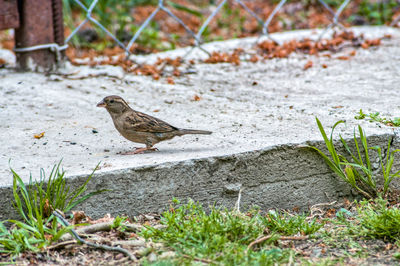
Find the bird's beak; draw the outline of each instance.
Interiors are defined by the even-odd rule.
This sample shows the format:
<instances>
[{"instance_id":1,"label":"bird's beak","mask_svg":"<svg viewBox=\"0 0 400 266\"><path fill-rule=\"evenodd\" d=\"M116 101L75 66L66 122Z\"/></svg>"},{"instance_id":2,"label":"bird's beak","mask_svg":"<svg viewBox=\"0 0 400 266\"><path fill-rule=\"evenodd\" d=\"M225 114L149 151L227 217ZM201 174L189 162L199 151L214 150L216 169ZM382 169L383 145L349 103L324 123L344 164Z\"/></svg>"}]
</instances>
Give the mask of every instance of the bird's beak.
<instances>
[{"instance_id":1,"label":"bird's beak","mask_svg":"<svg viewBox=\"0 0 400 266\"><path fill-rule=\"evenodd\" d=\"M106 102L105 104L104 100L100 101L97 105L97 107L106 107Z\"/></svg>"}]
</instances>

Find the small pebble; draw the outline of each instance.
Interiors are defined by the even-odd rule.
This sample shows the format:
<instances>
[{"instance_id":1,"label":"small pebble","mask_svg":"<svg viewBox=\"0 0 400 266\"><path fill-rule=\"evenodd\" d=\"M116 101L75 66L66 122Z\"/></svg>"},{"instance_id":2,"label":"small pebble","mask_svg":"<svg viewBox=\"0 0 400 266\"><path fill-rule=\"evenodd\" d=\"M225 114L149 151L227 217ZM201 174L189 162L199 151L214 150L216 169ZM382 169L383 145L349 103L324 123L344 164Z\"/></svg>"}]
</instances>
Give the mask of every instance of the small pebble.
<instances>
[{"instance_id":1,"label":"small pebble","mask_svg":"<svg viewBox=\"0 0 400 266\"><path fill-rule=\"evenodd\" d=\"M159 257L159 259L167 259L173 257L177 256L176 255L176 253L172 251L165 251L167 252L163 252Z\"/></svg>"},{"instance_id":2,"label":"small pebble","mask_svg":"<svg viewBox=\"0 0 400 266\"><path fill-rule=\"evenodd\" d=\"M121 259L124 257L124 254L120 253L116 255L115 258L116 260L120 260Z\"/></svg>"},{"instance_id":3,"label":"small pebble","mask_svg":"<svg viewBox=\"0 0 400 266\"><path fill-rule=\"evenodd\" d=\"M92 129L92 133L96 134L97 133L99 132L95 129Z\"/></svg>"},{"instance_id":4,"label":"small pebble","mask_svg":"<svg viewBox=\"0 0 400 266\"><path fill-rule=\"evenodd\" d=\"M157 259L157 255L153 252L149 254L147 258L149 262L155 262Z\"/></svg>"}]
</instances>

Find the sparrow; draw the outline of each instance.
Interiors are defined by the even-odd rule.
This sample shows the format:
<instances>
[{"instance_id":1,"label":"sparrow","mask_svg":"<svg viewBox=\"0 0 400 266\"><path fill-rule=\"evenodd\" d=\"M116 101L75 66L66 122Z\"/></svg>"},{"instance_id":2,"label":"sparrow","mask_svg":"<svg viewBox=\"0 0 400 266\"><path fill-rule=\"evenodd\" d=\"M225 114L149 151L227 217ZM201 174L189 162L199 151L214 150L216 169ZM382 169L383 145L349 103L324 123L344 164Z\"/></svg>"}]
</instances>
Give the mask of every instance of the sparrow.
<instances>
[{"instance_id":1,"label":"sparrow","mask_svg":"<svg viewBox=\"0 0 400 266\"><path fill-rule=\"evenodd\" d=\"M186 129L177 128L159 119L138 111L132 109L123 98L115 95L111 95L106 97L96 105L99 107L104 107L110 114L115 127L122 136L133 142L145 144L146 148L137 148L133 151L124 154L133 154L142 153L146 151L154 151L158 149L152 147L158 142L171 139L176 136L180 136L188 134L204 134L208 135L213 133L210 131Z\"/></svg>"}]
</instances>

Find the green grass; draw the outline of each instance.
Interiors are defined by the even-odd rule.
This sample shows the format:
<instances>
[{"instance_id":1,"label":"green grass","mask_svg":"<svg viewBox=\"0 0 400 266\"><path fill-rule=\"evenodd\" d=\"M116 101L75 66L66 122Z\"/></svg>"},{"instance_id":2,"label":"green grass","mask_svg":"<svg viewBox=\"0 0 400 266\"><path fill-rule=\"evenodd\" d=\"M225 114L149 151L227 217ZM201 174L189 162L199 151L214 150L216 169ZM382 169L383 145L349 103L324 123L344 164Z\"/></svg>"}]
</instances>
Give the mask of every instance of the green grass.
<instances>
[{"instance_id":1,"label":"green grass","mask_svg":"<svg viewBox=\"0 0 400 266\"><path fill-rule=\"evenodd\" d=\"M394 9L399 5L396 0L375 1L367 0L363 0L360 4L357 14L365 18L365 20L369 22L369 24L376 25L381 25L390 22L394 13Z\"/></svg>"},{"instance_id":2,"label":"green grass","mask_svg":"<svg viewBox=\"0 0 400 266\"><path fill-rule=\"evenodd\" d=\"M393 119L391 118L381 117L379 112L372 113L366 114L360 108L359 114L355 116L355 119L360 120L365 119L371 122L376 122L380 123L390 126L400 127L400 117L394 117Z\"/></svg>"},{"instance_id":3,"label":"green grass","mask_svg":"<svg viewBox=\"0 0 400 266\"><path fill-rule=\"evenodd\" d=\"M161 224L165 225L166 229L156 229L148 226L141 234L146 238L150 238L154 241L160 241L180 254L186 256L178 256L176 263L186 263L198 259L205 259L217 263L233 265L241 264L254 265L272 265L276 263L286 263L295 257L293 250L279 248L275 244L280 235L292 235L299 234L312 235L323 226L315 220L307 221L304 216L290 216L275 212L271 212L264 216L254 209L246 214L221 209L213 207L208 212L199 204L189 200L187 204L181 204L178 200L174 200L174 205L167 211L162 214ZM264 235L270 235L270 238L250 249L247 248L251 242Z\"/></svg>"},{"instance_id":4,"label":"green grass","mask_svg":"<svg viewBox=\"0 0 400 266\"><path fill-rule=\"evenodd\" d=\"M329 139L321 123L317 117L316 120L317 124L323 138L329 154L324 154L321 150L313 146L308 146L317 151L336 175L365 197L369 199L375 198L379 196L385 197L390 190L390 186L394 178L400 178L400 171L392 173L392 169L396 155L400 150L396 149L392 151L391 147L392 139L388 139L388 144L386 148L386 154L382 154L382 149L378 146L369 147L367 137L361 126L358 126L358 140L355 129L353 136L353 149L350 148L348 143L340 136L340 140L347 156L338 153L338 148L333 139L333 134L336 127L345 121L339 121L334 124L331 131ZM375 151L375 155L377 155L381 173L384 181L382 186L378 186L378 178L376 173L372 168L370 158L371 157L370 150Z\"/></svg>"},{"instance_id":5,"label":"green grass","mask_svg":"<svg viewBox=\"0 0 400 266\"><path fill-rule=\"evenodd\" d=\"M389 206L387 200L378 199L356 203L353 212L342 208L338 209L334 218L324 218L319 220L307 218L304 214L291 214L284 212L269 211L265 215L255 209L245 213L212 207L207 212L201 205L190 200L185 204L181 204L178 200L174 200L174 204L161 217L161 223L165 227L158 229L148 226L139 234L149 240L163 243L163 251L170 250L177 252L175 256L167 259L162 259L152 263L144 259L143 265L189 265L204 262L219 265L278 265L292 262L301 263L301 265L329 265L346 264L346 261L354 259L364 260L376 252L365 245L365 240L382 240L386 243L399 243L400 229L400 210L396 207ZM320 248L319 242L325 246L328 253L317 260L311 260L289 247L284 247L279 239L283 236L292 236L295 235L309 235L308 243L315 243L310 245L310 249ZM263 236L271 236L264 241L249 248L250 243ZM147 253L158 251L149 249ZM334 250L334 257L330 254ZM397 256L394 252L393 259Z\"/></svg>"},{"instance_id":6,"label":"green grass","mask_svg":"<svg viewBox=\"0 0 400 266\"><path fill-rule=\"evenodd\" d=\"M37 252L59 239L64 234L68 232L73 227L59 227L57 219L51 214L56 209L62 212L67 212L89 198L106 190L101 190L85 194L87 185L93 176L94 171L81 186L73 190L66 183L65 172L60 170L60 163L54 166L50 174L47 178L43 169L40 172L40 178L38 182L33 181L31 176L28 184L25 184L17 173L12 168L13 178L13 194L14 198L13 205L20 216L20 220L11 219L6 221L0 222L0 252L17 255L25 251L30 251ZM5 222L13 224L10 230L5 227Z\"/></svg>"},{"instance_id":7,"label":"green grass","mask_svg":"<svg viewBox=\"0 0 400 266\"><path fill-rule=\"evenodd\" d=\"M386 241L400 241L400 208L392 206L388 206L388 202L380 198L373 202L365 201L360 202L360 204L357 210L359 214L357 218L359 225L357 230L359 235L375 239L380 239Z\"/></svg>"},{"instance_id":8,"label":"green grass","mask_svg":"<svg viewBox=\"0 0 400 266\"><path fill-rule=\"evenodd\" d=\"M359 241L364 240L381 240L387 243L395 243L400 248L400 210L398 207L389 205L387 200L380 198L372 200L364 200L360 202L355 202L355 213L349 216L344 214L343 212L338 212L335 218L326 220L328 221L325 222L333 224L334 230L320 230L321 234L321 238L327 245L345 250L351 249L355 251L354 256L363 257L367 257L370 251L365 245L360 245Z\"/></svg>"},{"instance_id":9,"label":"green grass","mask_svg":"<svg viewBox=\"0 0 400 266\"><path fill-rule=\"evenodd\" d=\"M270 211L265 214L255 208L245 213L212 207L206 210L202 205L191 200L184 204L175 199L169 210L162 214L160 223L165 226L154 227L147 225L138 234L148 240L160 244L149 243L146 248L137 252L141 265L194 265L198 264L227 265L278 265L296 263L303 265L343 265L349 262L364 261L372 256L380 256L385 253L385 245L392 242L396 247L390 255L394 261L400 255L394 251L400 247L400 209L395 206L390 206L386 200L380 198L353 203L352 213L346 209L338 209L335 217L318 219L308 217L304 214L295 214L287 212ZM16 255L25 251L41 252L48 244L46 240L34 236L34 232L25 225L21 227L15 226L11 229L6 229L4 225L0 222L0 251L9 253L12 249ZM150 262L147 255L154 253L160 255L166 251L174 251L176 255ZM303 250L307 253L325 246L326 250L320 258L311 258L299 250ZM114 221L113 228L123 232L126 218L117 216ZM287 236L309 236L302 242L283 242L281 238ZM384 245L376 246L374 240L382 240ZM264 241L254 244L254 240L265 237ZM300 247L305 244L307 248Z\"/></svg>"}]
</instances>

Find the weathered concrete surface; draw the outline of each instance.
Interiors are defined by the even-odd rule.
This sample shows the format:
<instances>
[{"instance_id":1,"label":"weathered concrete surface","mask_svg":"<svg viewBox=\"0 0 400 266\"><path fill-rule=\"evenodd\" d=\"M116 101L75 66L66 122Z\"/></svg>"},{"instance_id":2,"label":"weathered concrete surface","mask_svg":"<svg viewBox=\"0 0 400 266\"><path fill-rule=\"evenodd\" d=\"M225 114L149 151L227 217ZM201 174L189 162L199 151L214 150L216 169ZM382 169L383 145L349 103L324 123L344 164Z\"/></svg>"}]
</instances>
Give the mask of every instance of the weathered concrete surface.
<instances>
[{"instance_id":1,"label":"weathered concrete surface","mask_svg":"<svg viewBox=\"0 0 400 266\"><path fill-rule=\"evenodd\" d=\"M69 69L76 74L66 77L57 75L21 74L6 69L0 71L0 181L1 191L0 220L10 215L11 189L12 179L8 164L27 181L31 170L33 177L38 177L40 166L48 170L63 157L63 165L73 184L80 184L83 175L89 174L100 160L101 167L90 185L90 189L108 188L113 190L95 197L81 207L91 215L100 216L108 212L115 214L125 213L129 215L162 210L174 196L182 198L191 197L204 203L215 203L232 207L237 198L237 188L243 187L241 206L256 204L264 208L275 207L279 208L304 207L350 195L349 190L334 177L318 155L297 145L311 141L321 146L321 139L314 117L318 116L326 127L341 119L346 120L347 124L338 128L337 133L350 137L356 124L361 123L374 144L385 146L389 135L393 135L393 130L388 127L353 119L360 108L367 112L379 112L386 117L399 116L400 60L400 30L390 28L358 28L368 35L379 37L389 32L394 38L384 41L382 46L367 50L359 49L356 56L347 61L296 54L287 59L276 59L255 63L242 63L239 67L228 64L197 64L193 66L197 73L175 79L176 85L170 85L163 79L155 82L150 78L125 74L117 67L101 67L91 70L84 67ZM100 99L109 94L118 94L128 100L135 109L151 114L180 127L213 130L212 136L186 136L158 144L159 152L125 157L118 154L135 146L118 135L108 114L95 106ZM253 39L241 41L229 41L225 46L241 43L246 47ZM286 39L297 33L275 34L275 39ZM313 60L314 66L306 71L302 68L308 60ZM34 139L33 135L42 131L46 134L41 140ZM192 101L195 94L201 96L201 101ZM87 77L88 72L98 77ZM341 54L348 54L350 50L344 50ZM311 32L301 31L302 36ZM322 68L321 64L327 64L328 68ZM179 50L167 54L178 54ZM91 132L95 128L99 133Z\"/></svg>"}]
</instances>

